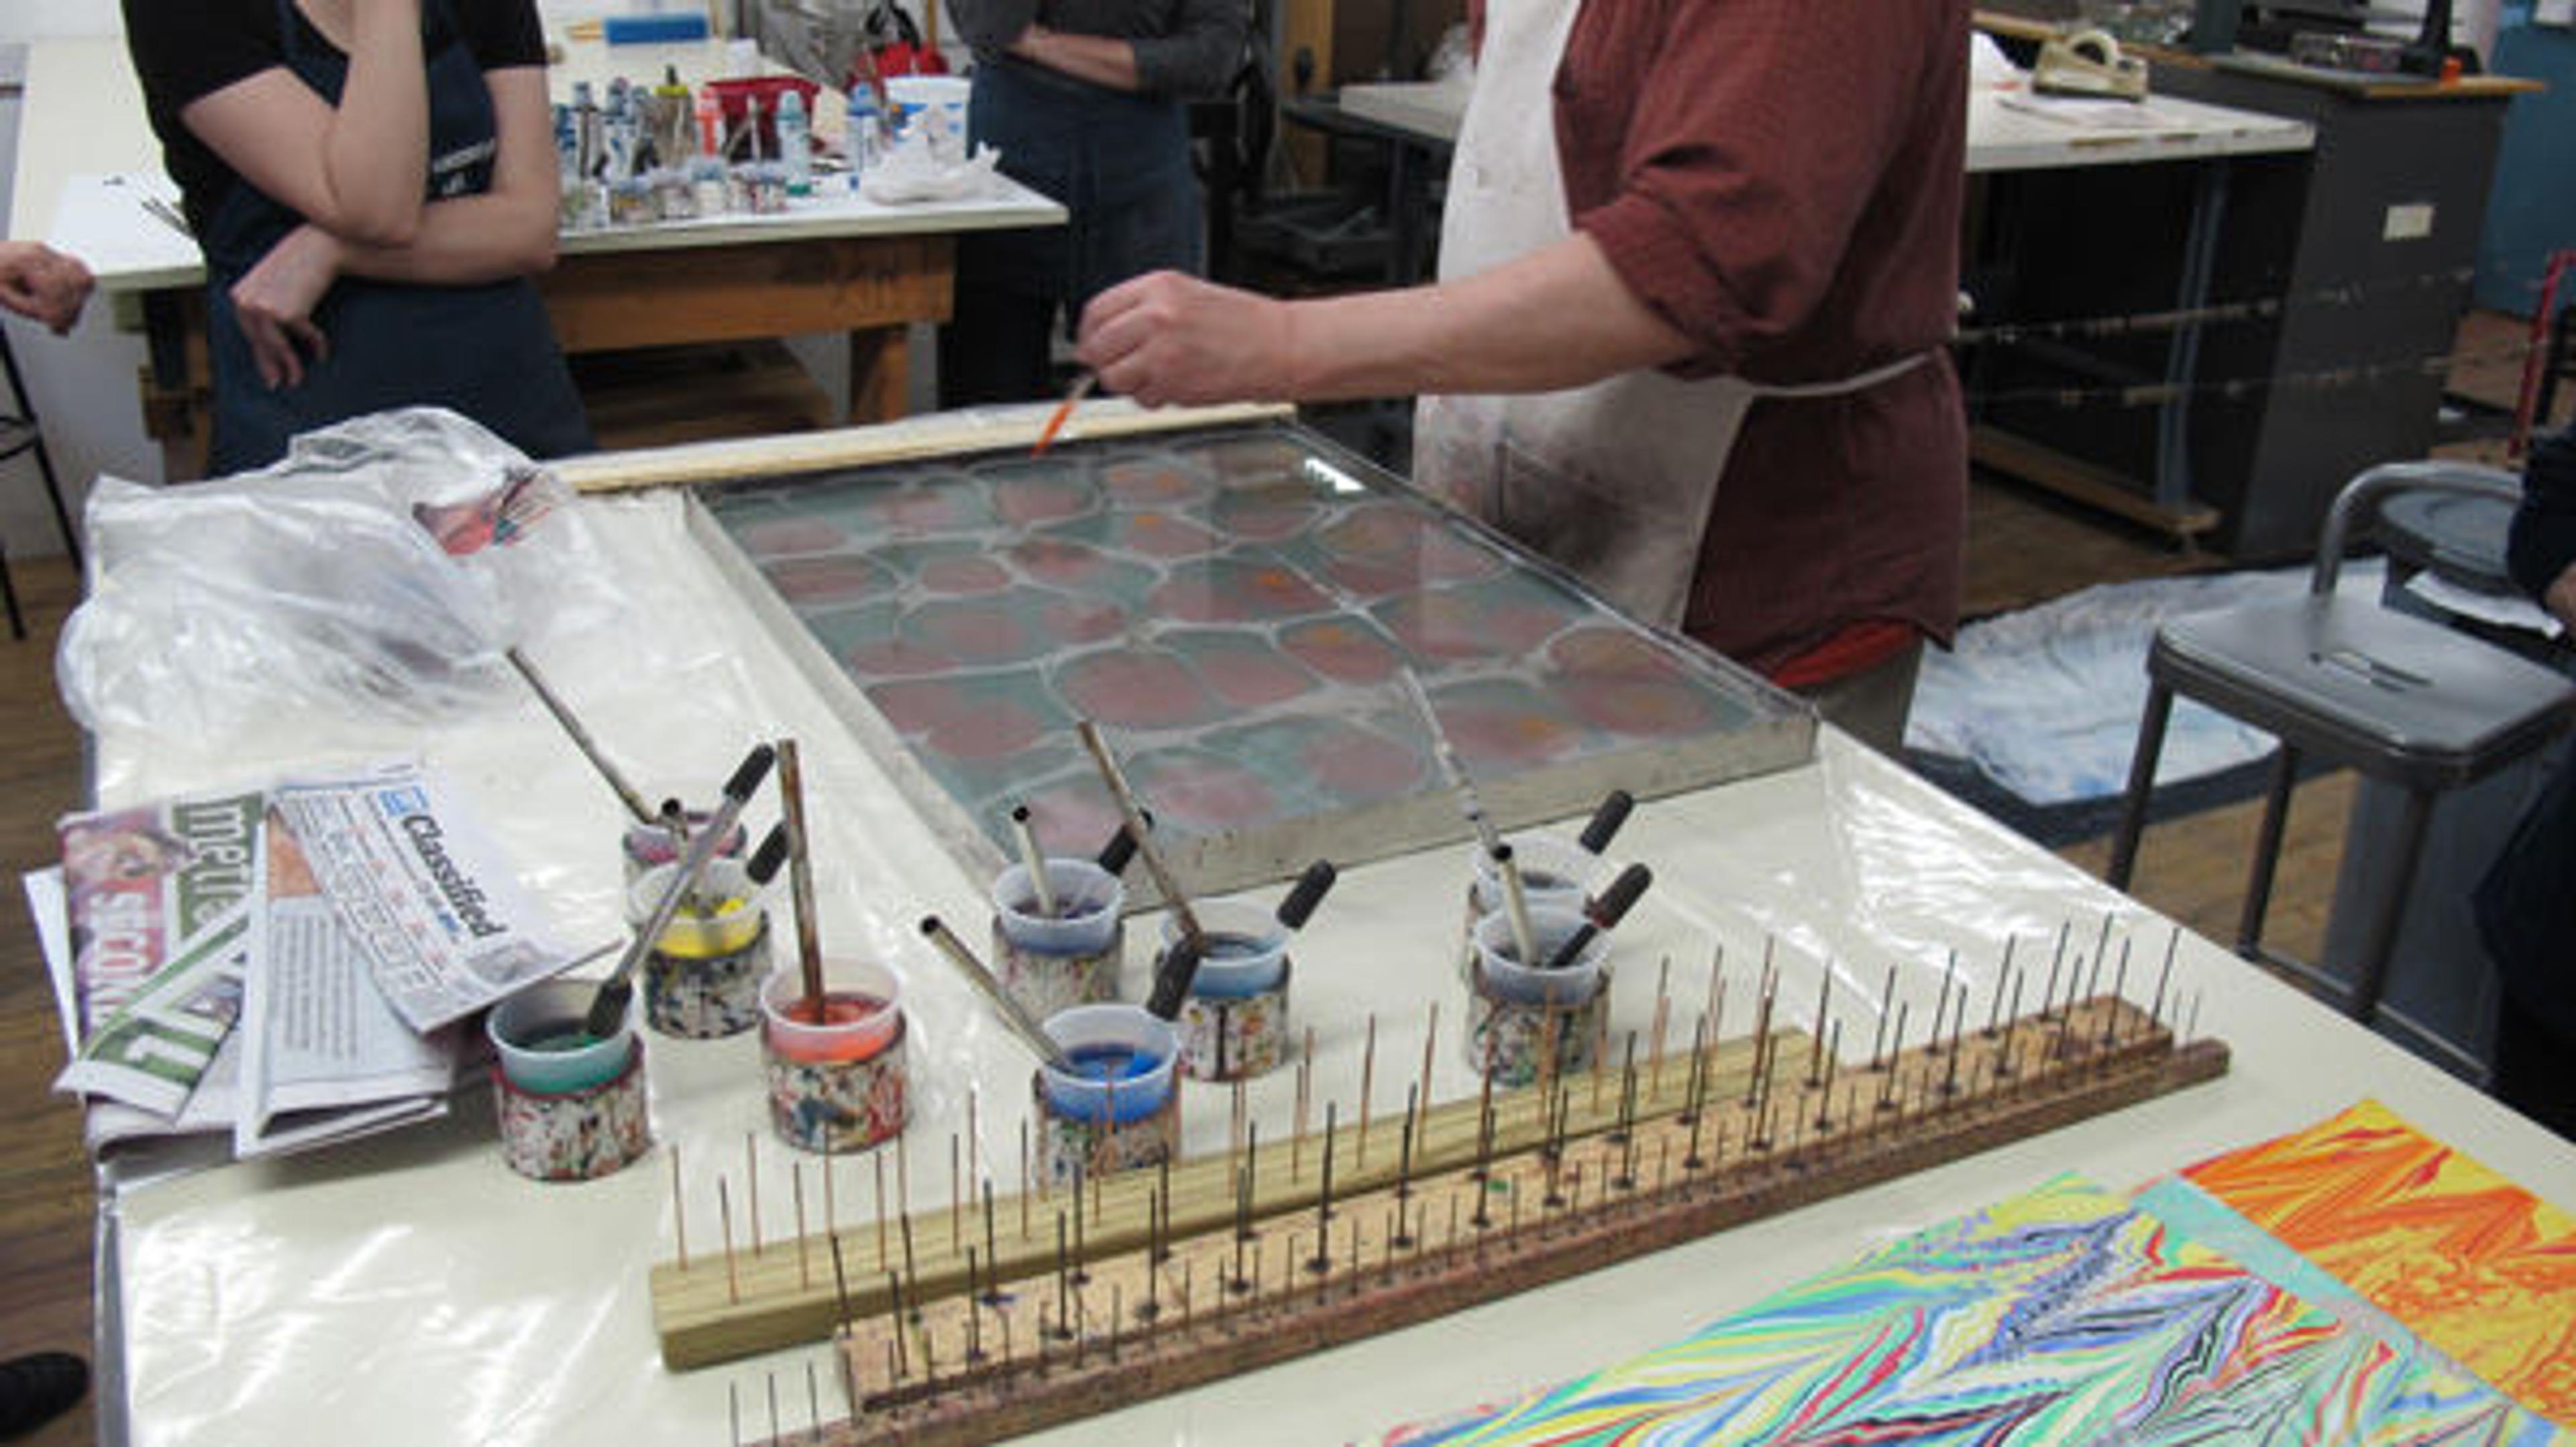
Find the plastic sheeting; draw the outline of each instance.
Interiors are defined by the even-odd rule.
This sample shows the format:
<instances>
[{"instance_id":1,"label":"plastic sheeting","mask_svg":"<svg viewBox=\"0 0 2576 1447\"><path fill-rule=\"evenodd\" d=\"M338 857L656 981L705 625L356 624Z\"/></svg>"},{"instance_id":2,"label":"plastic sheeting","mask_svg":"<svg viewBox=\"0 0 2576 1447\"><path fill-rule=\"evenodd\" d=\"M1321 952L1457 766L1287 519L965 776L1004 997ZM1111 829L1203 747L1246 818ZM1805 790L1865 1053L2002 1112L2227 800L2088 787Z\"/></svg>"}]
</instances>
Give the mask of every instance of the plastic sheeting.
<instances>
[{"instance_id":1,"label":"plastic sheeting","mask_svg":"<svg viewBox=\"0 0 2576 1447\"><path fill-rule=\"evenodd\" d=\"M645 1280L684 1230L693 1259L717 1250L717 1175L732 1176L733 1250L752 1250L744 1161L758 1159L758 1234L773 1253L793 1229L790 1152L768 1133L754 1038L688 1042L647 1039L656 1151L599 1183L547 1187L507 1174L479 1099L442 1125L301 1159L235 1166L122 1191L114 1271L134 1442L284 1446L362 1435L374 1444L726 1442L729 1393L738 1394L744 1438L768 1437L771 1388L790 1436L808 1425L806 1371L815 1371L827 1418L841 1415L834 1367L820 1346L675 1376L658 1363ZM2312 1120L2365 1089L2560 1201L2576 1199L2576 1155L2202 943L2181 938L2175 995L2206 994L2202 1025L2238 1042L2238 1071L2225 1082L1453 1318L1060 1429L1053 1442L1295 1443L1346 1440L1645 1349L1897 1233L2071 1168L2129 1181ZM1890 966L1920 1036L1946 969L1968 984L1980 1019L2007 943L2038 960L2064 926L2088 956L2101 930L2158 959L2172 936L2162 922L1828 730L1814 767L1642 806L1612 853L1652 863L1659 882L1617 935L1613 1030L1649 1029L1660 961L1670 959L1679 1044L1724 948L1727 1034L1743 1034L1766 948L1780 967L1782 1023L1807 1025L1828 968L1846 1058L1864 1059ZM793 734L803 743L827 951L875 955L902 977L916 1094L906 1153L915 1230L950 1231L949 1144L976 1105L968 1165L1012 1192L1030 1063L926 951L914 922L936 910L980 942L984 882L963 877L694 549L676 496L583 504L607 560L637 595L633 617L542 660L609 749L641 775L713 784L753 739ZM111 803L415 747L474 793L494 829L579 930L616 925L618 807L530 700L514 699L464 723L409 731L305 715L224 756L111 733L101 741L100 792ZM1375 1111L1399 1112L1437 1001L1436 1093L1473 1094L1456 1033L1464 1003L1454 966L1468 864L1453 848L1353 869L1295 945L1294 1025L1316 1031L1315 1095L1353 1113L1368 1022L1379 1027ZM1193 1083L1183 1113L1191 1152L1223 1149L1227 1096ZM829 1166L839 1222L872 1215L875 1165L862 1157ZM1270 1139L1292 1118L1293 1071L1253 1083L1249 1100ZM1129 926L1127 994L1140 993L1152 921ZM822 1166L801 1158L808 1226L821 1229ZM2138 962L2127 989L2144 1002L2155 972ZM750 816L756 832L776 813L768 793ZM848 1240L872 1269L869 1233Z\"/></svg>"},{"instance_id":2,"label":"plastic sheeting","mask_svg":"<svg viewBox=\"0 0 2576 1447\"><path fill-rule=\"evenodd\" d=\"M2184 615L2297 595L2308 586L2309 571L2303 568L2181 577L2098 586L1962 629L1952 650L1927 652L1906 737L1908 748L1969 761L1988 779L2032 805L2047 806L2123 793L2149 686L2145 663L2153 636L2162 623ZM2264 757L2276 744L2271 736L2183 698L2173 711L2158 768L2159 785L2205 776ZM2383 569L2375 562L2345 569L2340 588L2377 594Z\"/></svg>"},{"instance_id":3,"label":"plastic sheeting","mask_svg":"<svg viewBox=\"0 0 2576 1447\"><path fill-rule=\"evenodd\" d=\"M421 408L371 415L297 437L287 457L267 469L181 488L151 488L107 477L90 492L85 518L95 557L87 596L65 625L57 661L64 701L86 728L227 748L291 713L349 714L411 724L469 715L511 682L500 651L515 642L532 648L613 625L628 603L618 577L603 562L564 485L479 425L446 409Z\"/></svg>"}]
</instances>

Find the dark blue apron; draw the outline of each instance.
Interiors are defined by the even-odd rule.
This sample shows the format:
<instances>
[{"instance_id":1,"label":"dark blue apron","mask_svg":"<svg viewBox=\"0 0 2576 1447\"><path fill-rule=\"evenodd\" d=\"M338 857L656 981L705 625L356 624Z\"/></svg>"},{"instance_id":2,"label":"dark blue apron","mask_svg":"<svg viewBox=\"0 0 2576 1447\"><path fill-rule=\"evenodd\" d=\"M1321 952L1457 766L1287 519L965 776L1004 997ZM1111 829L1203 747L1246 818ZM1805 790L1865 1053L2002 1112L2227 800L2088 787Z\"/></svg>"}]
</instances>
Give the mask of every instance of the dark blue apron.
<instances>
[{"instance_id":1,"label":"dark blue apron","mask_svg":"<svg viewBox=\"0 0 2576 1447\"><path fill-rule=\"evenodd\" d=\"M304 218L239 179L212 215L204 241L209 273L208 313L215 400L211 469L217 476L274 462L297 432L392 407L436 404L469 416L533 458L587 451L593 444L581 403L555 343L542 301L524 277L482 284L413 284L344 276L327 292L312 318L329 340L328 357L308 360L301 383L271 391L261 379L230 299L231 287ZM488 86L447 0L434 0L426 20L430 200L483 193L490 185L497 134ZM284 62L329 104L339 103L348 61L335 50L304 44L300 19L289 0L276 0Z\"/></svg>"},{"instance_id":2,"label":"dark blue apron","mask_svg":"<svg viewBox=\"0 0 2576 1447\"><path fill-rule=\"evenodd\" d=\"M1202 207L1191 163L1186 109L1176 100L1125 94L1058 76L1014 60L1000 57L977 65L969 102L969 138L1001 150L1000 171L1069 209L1068 226L969 234L960 240L959 285L989 286L1018 295L1057 301L1071 318L1099 291L1147 271L1168 267L1196 273L1203 268Z\"/></svg>"}]
</instances>

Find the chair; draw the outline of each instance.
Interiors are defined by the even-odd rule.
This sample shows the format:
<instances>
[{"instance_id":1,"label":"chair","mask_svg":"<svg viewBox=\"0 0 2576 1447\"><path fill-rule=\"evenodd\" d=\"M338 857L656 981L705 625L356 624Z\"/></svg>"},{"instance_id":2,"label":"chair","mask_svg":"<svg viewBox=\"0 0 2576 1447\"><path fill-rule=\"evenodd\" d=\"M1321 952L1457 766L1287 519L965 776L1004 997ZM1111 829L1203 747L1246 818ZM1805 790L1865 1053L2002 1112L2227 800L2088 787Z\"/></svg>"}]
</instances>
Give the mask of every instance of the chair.
<instances>
[{"instance_id":1,"label":"chair","mask_svg":"<svg viewBox=\"0 0 2576 1447\"><path fill-rule=\"evenodd\" d=\"M2147 663L2151 686L2106 879L2120 889L2130 881L2173 698L2178 693L2280 738L2238 928L2237 954L2281 967L2339 1000L2349 1014L2367 1023L2377 1016L2399 927L2436 799L2536 751L2576 720L2576 684L2548 669L2443 627L2334 591L2344 547L2354 526L2393 491L2431 489L2519 499L2519 487L2511 473L2458 463L2383 464L2346 484L2330 509L2305 596L2177 618L2158 629ZM2303 757L2313 755L2404 791L2390 871L2396 886L2367 901L2352 980L2346 984L2313 965L2266 950L2260 941L2290 796Z\"/></svg>"},{"instance_id":2,"label":"chair","mask_svg":"<svg viewBox=\"0 0 2576 1447\"><path fill-rule=\"evenodd\" d=\"M4 369L10 392L8 408L0 413L0 463L32 451L63 540L76 571L82 556L43 437L42 430L9 343L6 328L0 326L0 369ZM0 597L5 597L13 638L26 638L24 618L6 564L5 545L0 545Z\"/></svg>"}]
</instances>

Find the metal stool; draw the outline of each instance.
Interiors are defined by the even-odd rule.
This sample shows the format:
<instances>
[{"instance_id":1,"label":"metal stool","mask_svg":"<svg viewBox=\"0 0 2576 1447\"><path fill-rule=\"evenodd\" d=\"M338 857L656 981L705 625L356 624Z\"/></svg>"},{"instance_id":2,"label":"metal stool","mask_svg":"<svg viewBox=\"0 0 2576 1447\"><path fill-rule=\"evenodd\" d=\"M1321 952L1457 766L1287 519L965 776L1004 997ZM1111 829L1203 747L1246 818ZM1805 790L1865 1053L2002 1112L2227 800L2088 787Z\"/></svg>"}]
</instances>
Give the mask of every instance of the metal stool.
<instances>
[{"instance_id":1,"label":"metal stool","mask_svg":"<svg viewBox=\"0 0 2576 1447\"><path fill-rule=\"evenodd\" d=\"M80 567L81 553L34 409L8 340L6 328L0 326L0 370L4 370L11 394L6 411L0 411L0 463L24 453L33 453L64 543L76 571ZM5 596L13 637L23 640L27 632L17 596L7 571L5 545L0 545L0 596Z\"/></svg>"},{"instance_id":2,"label":"metal stool","mask_svg":"<svg viewBox=\"0 0 2576 1447\"><path fill-rule=\"evenodd\" d=\"M2240 956L2275 964L2341 999L2348 1013L2366 1022L2375 1018L2434 800L2544 746L2576 719L2576 687L2559 674L2430 622L2334 592L2343 550L2354 518L2394 489L2435 489L2517 499L2514 475L2485 467L2431 462L2382 465L2347 483L2330 509L2306 597L2181 617L2159 628L2149 658L2150 691L2106 879L2124 889L2130 879L2173 698L2177 692L2280 738L2235 944ZM2391 873L2398 885L2372 901L2349 986L2307 963L2266 950L2260 943L2290 796L2303 754L2314 754L2405 791Z\"/></svg>"}]
</instances>

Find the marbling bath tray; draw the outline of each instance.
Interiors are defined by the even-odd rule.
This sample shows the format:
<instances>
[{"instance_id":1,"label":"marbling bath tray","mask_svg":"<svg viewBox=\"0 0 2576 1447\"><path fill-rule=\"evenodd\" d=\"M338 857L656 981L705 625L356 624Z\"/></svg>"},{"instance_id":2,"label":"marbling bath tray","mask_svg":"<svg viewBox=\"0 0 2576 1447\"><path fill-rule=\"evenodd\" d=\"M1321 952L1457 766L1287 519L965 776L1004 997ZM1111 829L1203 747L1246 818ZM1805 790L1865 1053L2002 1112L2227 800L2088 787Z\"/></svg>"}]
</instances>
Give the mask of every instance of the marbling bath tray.
<instances>
[{"instance_id":1,"label":"marbling bath tray","mask_svg":"<svg viewBox=\"0 0 2576 1447\"><path fill-rule=\"evenodd\" d=\"M1812 755L1814 719L1801 703L1694 644L1626 620L1561 572L1296 423L1264 424L1066 445L1039 459L1017 450L702 485L693 512L702 537L790 650L971 871L996 869L1009 847L1009 809L1026 801L1050 851L1089 853L1109 835L1116 814L1072 728L1085 715L1098 721L1157 820L1157 838L1192 892L1213 894L1292 874L1318 855L1350 864L1467 836L1394 670L1414 665L1498 824L1506 828L1587 811L1614 785L1645 799L1797 765ZM1130 896L1151 890L1139 869Z\"/></svg>"}]
</instances>

